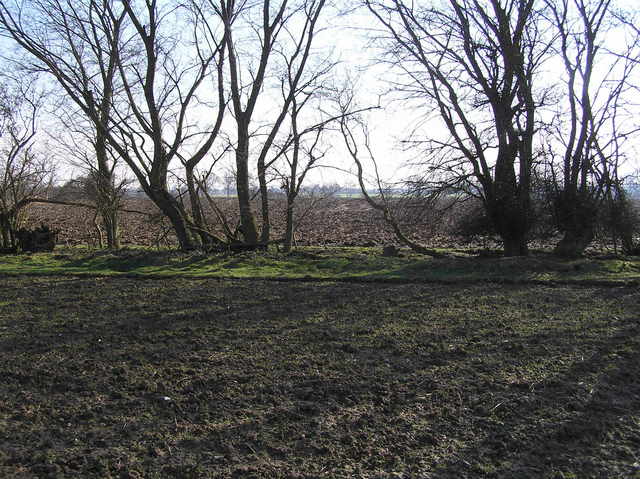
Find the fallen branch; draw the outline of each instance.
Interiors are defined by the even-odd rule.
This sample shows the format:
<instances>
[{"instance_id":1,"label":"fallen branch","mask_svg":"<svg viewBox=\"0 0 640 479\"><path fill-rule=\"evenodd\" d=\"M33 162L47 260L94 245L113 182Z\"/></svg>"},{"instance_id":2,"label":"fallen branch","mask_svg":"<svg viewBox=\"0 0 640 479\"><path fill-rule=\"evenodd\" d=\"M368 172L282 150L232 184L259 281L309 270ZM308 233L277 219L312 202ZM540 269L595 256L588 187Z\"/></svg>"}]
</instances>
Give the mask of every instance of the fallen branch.
<instances>
[{"instance_id":1,"label":"fallen branch","mask_svg":"<svg viewBox=\"0 0 640 479\"><path fill-rule=\"evenodd\" d=\"M357 177L360 188L364 198L371 207L383 213L384 220L391 226L397 239L417 253L427 255L436 258L441 258L446 257L446 255L434 249L428 248L413 241L403 233L398 223L394 217L389 207L389 204L383 190L374 156L369 144L368 134L365 130L365 146L374 165L378 190L382 203L378 202L369 194L363 178L364 173L362 163L358 155L358 150L356 141L352 132L349 128L346 122L342 121L340 126L346 147L356 166L357 170Z\"/></svg>"}]
</instances>

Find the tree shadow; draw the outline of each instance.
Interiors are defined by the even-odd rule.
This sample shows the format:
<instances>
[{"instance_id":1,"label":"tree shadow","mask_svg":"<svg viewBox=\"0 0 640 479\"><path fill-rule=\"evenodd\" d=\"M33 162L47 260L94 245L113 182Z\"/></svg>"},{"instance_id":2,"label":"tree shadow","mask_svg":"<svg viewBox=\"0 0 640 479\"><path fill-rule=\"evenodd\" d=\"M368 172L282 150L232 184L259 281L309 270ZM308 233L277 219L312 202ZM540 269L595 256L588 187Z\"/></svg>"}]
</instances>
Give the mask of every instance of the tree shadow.
<instances>
[{"instance_id":1,"label":"tree shadow","mask_svg":"<svg viewBox=\"0 0 640 479\"><path fill-rule=\"evenodd\" d=\"M445 286L373 285L168 280L72 279L44 279L25 292L34 308L20 307L13 337L0 339L0 351L14 362L0 365L1 387L18 404L41 408L36 412L19 410L10 421L10 435L23 452L10 445L12 460L31 465L44 461L26 459L24 451L42 446L39 437L49 437L46 448L58 451L61 471L83 472L82 448L105 455L107 472L115 474L118 461L131 470L168 477L185 477L186 464L200 465L203 478L213 470L223 476L257 477L338 475L353 476L402 471L412 477L551 477L563 468L586 473L615 470L619 459L603 456L598 448L625 418L638 415L638 324L614 321L615 336L606 336L592 320L584 337L571 336L574 330L540 323L540 330L509 331L498 313L467 321L465 308L482 308L524 288ZM555 369L535 383L505 379L506 370L547 360L549 355L574 363ZM581 362L574 357L571 342L597 352ZM600 453L604 466L574 464L571 455L592 463ZM121 449L129 449L139 463L125 462ZM592 392L578 383L588 384L596 375L600 378ZM15 297L29 281L23 279L10 293ZM584 291L575 300L594 301ZM516 303L504 308L509 311L521 307ZM621 301L612 294L606 301ZM622 457L623 449L611 449Z\"/></svg>"},{"instance_id":2,"label":"tree shadow","mask_svg":"<svg viewBox=\"0 0 640 479\"><path fill-rule=\"evenodd\" d=\"M640 471L638 447L638 418L640 414L640 323L628 322L611 337L603 339L589 358L578 359L565 371L534 384L514 383L494 408L488 411L485 420L486 438L455 452L450 460L431 471L433 478L475 477L479 474L487 478L592 477L635 477Z\"/></svg>"}]
</instances>

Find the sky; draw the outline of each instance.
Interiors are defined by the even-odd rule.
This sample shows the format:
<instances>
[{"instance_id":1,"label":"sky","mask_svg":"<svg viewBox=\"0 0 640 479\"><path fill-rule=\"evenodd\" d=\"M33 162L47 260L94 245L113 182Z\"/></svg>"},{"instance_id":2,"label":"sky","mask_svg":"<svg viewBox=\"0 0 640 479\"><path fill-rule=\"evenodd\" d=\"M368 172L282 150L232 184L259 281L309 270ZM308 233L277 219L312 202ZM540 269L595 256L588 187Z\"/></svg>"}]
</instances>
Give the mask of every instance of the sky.
<instances>
[{"instance_id":1,"label":"sky","mask_svg":"<svg viewBox=\"0 0 640 479\"><path fill-rule=\"evenodd\" d=\"M324 33L319 39L318 49L326 51L333 49L341 63L339 67L340 75L357 79L358 102L362 106L381 105L385 108L366 113L372 146L383 180L390 182L399 181L413 171L406 167L412 156L401 148L400 143L415 126L424 110L398 102L391 102L391 96L386 94L389 69L378 62L380 51L374 48L368 48L367 35L376 21L368 14L360 13L342 17L331 17L332 29ZM327 156L327 161L333 168L316 170L307 180L311 183L339 183L343 185L354 185L356 181L354 176L344 171L353 171L353 164L343 147L340 136L333 136L330 141L332 150ZM261 116L268 117L273 105L266 101L259 107L263 113L258 112L257 119ZM428 135L438 136L445 134L443 130L431 123ZM620 5L635 6L635 0L619 0ZM629 172L640 167L637 163L626 167ZM60 176L66 176L68 170L64 170ZM46 128L56 129L47 125ZM229 164L233 162L230 156Z\"/></svg>"},{"instance_id":2,"label":"sky","mask_svg":"<svg viewBox=\"0 0 640 479\"><path fill-rule=\"evenodd\" d=\"M361 105L383 105L382 109L373 111L366 114L371 135L372 148L377 161L381 178L390 183L398 182L418 171L409 165L419 158L419 152L407 151L403 148L403 142L418 125L423 125L415 131L418 137L441 137L448 134L439 121L424 122L424 115L428 105L419 101L406 102L398 101L398 96L389 94L390 71L388 65L381 65L379 60L382 51L370 45L370 35L379 28L372 16L364 11L344 17L333 23L336 33L330 36L327 47L335 48L344 64L344 69L349 71L350 76L358 78L358 97ZM635 139L628 142L629 158L621 167L622 175L638 174L640 170L640 141ZM338 182L355 182L355 178L336 170L327 170L318 174L319 181ZM557 82L563 72L562 64L551 62L546 67L544 78L540 78L538 82L549 81ZM335 164L353 170L353 166L345 151L340 145L336 145ZM604 44L608 46L619 46L625 41L621 34L614 32L609 34ZM616 5L621 8L638 9L637 0L617 0ZM608 62L601 60L593 77L608 73ZM635 84L640 87L640 67L635 70ZM640 112L640 102L629 107ZM635 138L640 139L640 135L636 133Z\"/></svg>"}]
</instances>

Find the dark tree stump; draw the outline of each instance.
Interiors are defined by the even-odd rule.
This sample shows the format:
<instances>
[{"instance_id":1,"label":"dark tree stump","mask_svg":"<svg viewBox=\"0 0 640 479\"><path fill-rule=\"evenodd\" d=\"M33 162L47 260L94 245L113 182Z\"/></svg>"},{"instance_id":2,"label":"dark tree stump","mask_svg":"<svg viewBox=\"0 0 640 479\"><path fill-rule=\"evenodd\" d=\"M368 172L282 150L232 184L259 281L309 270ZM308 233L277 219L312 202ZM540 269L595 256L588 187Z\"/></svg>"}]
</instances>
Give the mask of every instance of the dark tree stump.
<instances>
[{"instance_id":1,"label":"dark tree stump","mask_svg":"<svg viewBox=\"0 0 640 479\"><path fill-rule=\"evenodd\" d=\"M382 252L383 257L396 257L400 254L397 247L392 245L388 245L383 247L383 254Z\"/></svg>"},{"instance_id":2,"label":"dark tree stump","mask_svg":"<svg viewBox=\"0 0 640 479\"><path fill-rule=\"evenodd\" d=\"M54 250L57 238L57 231L51 230L48 225L42 224L40 227L30 230L23 228L16 232L16 237L18 241L19 250L27 252L50 252Z\"/></svg>"}]
</instances>

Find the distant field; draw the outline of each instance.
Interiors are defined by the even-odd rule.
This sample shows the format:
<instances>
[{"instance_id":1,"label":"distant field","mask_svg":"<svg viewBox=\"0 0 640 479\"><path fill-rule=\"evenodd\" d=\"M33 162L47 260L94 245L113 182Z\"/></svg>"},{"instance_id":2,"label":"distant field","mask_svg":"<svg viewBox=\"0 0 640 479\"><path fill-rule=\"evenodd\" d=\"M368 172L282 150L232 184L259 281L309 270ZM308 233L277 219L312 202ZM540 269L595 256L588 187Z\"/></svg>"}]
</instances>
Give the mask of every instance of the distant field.
<instances>
[{"instance_id":1,"label":"distant field","mask_svg":"<svg viewBox=\"0 0 640 479\"><path fill-rule=\"evenodd\" d=\"M193 478L227 477L290 478L640 478L640 291L629 287L524 286L487 283L472 285L403 285L210 280L49 277L0 278L0 477Z\"/></svg>"},{"instance_id":2,"label":"distant field","mask_svg":"<svg viewBox=\"0 0 640 479\"><path fill-rule=\"evenodd\" d=\"M296 235L297 242L301 245L327 245L360 246L395 243L393 232L387 227L380 214L369 207L364 200L355 198L331 198L310 209L310 200L302 198L300 202L300 220ZM69 246L95 244L97 238L93 212L85 208L44 204L34 204L30 211L28 225L33 228L43 222L60 231L59 244ZM156 207L147 198L129 199L126 203L126 208L152 214L148 216L131 213L123 213L120 223L123 246L173 246L177 244L167 224L163 223ZM284 200L274 199L271 206L272 238L281 238L284 232L285 204ZM218 205L224 212L232 226L236 225L238 214L237 200L233 198L217 198ZM419 221L413 221L407 226L407 231L424 240L429 229ZM210 214L211 229L222 233L213 214ZM446 247L452 244L451 240L438 238L438 246ZM255 210L259 217L260 207L256 202Z\"/></svg>"}]
</instances>

